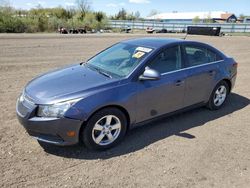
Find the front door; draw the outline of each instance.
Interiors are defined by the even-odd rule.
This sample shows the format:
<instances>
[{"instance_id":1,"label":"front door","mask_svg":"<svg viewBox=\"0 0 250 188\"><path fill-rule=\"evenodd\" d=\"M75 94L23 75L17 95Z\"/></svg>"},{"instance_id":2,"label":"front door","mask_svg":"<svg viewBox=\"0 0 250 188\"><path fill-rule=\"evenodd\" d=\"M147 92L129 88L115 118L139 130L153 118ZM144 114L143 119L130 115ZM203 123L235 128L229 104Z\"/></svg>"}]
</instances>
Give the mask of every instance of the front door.
<instances>
[{"instance_id":1,"label":"front door","mask_svg":"<svg viewBox=\"0 0 250 188\"><path fill-rule=\"evenodd\" d=\"M161 77L159 80L149 81L151 80L143 81L138 81L137 104L137 122L139 122L153 118L167 113L175 111L182 108L183 104L185 85L185 78L186 76L184 72L180 70L183 66L182 64L181 51L179 46L176 46L167 48L160 52L154 60L146 65L150 68L156 70L161 73Z\"/></svg>"}]
</instances>

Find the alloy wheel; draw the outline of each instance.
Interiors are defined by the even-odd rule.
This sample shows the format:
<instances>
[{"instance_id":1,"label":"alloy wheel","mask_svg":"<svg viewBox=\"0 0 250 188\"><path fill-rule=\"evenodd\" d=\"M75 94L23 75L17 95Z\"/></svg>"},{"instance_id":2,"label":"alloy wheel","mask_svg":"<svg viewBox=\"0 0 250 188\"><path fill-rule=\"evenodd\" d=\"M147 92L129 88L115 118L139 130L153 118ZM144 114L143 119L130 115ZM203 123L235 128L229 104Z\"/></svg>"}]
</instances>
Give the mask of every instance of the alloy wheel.
<instances>
[{"instance_id":1,"label":"alloy wheel","mask_svg":"<svg viewBox=\"0 0 250 188\"><path fill-rule=\"evenodd\" d=\"M102 146L111 144L113 142L117 139L121 131L121 122L118 117L117 117L113 115L107 115L98 120L95 124L92 130L92 138L95 143Z\"/></svg>"},{"instance_id":2,"label":"alloy wheel","mask_svg":"<svg viewBox=\"0 0 250 188\"><path fill-rule=\"evenodd\" d=\"M218 107L219 106L221 106L224 102L226 98L227 94L227 89L224 85L220 85L222 86L219 86L217 90L215 91L214 98L214 105Z\"/></svg>"}]
</instances>

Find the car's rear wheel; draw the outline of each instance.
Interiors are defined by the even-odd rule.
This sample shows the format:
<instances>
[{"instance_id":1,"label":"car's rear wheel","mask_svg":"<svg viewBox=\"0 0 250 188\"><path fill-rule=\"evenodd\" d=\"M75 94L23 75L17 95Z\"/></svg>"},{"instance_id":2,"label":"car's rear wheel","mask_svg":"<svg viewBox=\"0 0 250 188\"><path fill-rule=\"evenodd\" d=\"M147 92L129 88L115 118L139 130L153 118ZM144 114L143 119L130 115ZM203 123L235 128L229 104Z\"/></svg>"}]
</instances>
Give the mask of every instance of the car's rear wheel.
<instances>
[{"instance_id":1,"label":"car's rear wheel","mask_svg":"<svg viewBox=\"0 0 250 188\"><path fill-rule=\"evenodd\" d=\"M125 135L127 128L127 121L126 117L123 112L116 108L106 108L99 111L92 116L87 123L83 130L82 135L82 140L83 142L88 148L102 150L110 148L120 142Z\"/></svg>"},{"instance_id":2,"label":"car's rear wheel","mask_svg":"<svg viewBox=\"0 0 250 188\"><path fill-rule=\"evenodd\" d=\"M214 89L210 97L209 101L207 105L209 109L214 110L216 110L222 107L226 100L229 93L229 88L228 84L224 81L222 81L218 83Z\"/></svg>"}]
</instances>

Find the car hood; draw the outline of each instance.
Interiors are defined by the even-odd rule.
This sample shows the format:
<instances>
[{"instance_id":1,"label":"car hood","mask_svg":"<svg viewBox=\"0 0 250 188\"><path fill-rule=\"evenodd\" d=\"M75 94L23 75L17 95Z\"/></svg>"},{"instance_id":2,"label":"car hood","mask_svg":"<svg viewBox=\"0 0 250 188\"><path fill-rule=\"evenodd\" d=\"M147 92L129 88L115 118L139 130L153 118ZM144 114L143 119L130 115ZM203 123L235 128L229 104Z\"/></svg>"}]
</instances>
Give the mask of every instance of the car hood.
<instances>
[{"instance_id":1,"label":"car hood","mask_svg":"<svg viewBox=\"0 0 250 188\"><path fill-rule=\"evenodd\" d=\"M105 87L105 86L117 81L117 79L113 78L109 78L95 71L90 69L83 65L78 64L54 71L47 73L36 78L29 82L25 88L25 94L30 98L37 104L51 104L59 101L63 101L71 99L76 98L84 97L84 93L85 93Z\"/></svg>"}]
</instances>

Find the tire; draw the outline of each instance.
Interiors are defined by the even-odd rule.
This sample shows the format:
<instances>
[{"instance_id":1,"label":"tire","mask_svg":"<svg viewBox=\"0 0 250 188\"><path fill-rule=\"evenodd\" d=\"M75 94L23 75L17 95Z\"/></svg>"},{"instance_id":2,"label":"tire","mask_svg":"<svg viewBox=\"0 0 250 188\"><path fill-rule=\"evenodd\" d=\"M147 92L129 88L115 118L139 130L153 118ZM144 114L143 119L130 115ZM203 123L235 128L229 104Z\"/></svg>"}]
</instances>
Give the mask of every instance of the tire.
<instances>
[{"instance_id":1,"label":"tire","mask_svg":"<svg viewBox=\"0 0 250 188\"><path fill-rule=\"evenodd\" d=\"M207 107L211 110L217 110L221 108L224 104L228 96L229 92L229 87L227 83L228 82L222 81L218 83L215 87L213 91L207 104Z\"/></svg>"},{"instance_id":2,"label":"tire","mask_svg":"<svg viewBox=\"0 0 250 188\"><path fill-rule=\"evenodd\" d=\"M105 150L110 148L114 146L120 142L124 137L126 133L127 129L127 119L124 113L123 112L116 108L105 108L95 113L88 121L81 134L81 139L85 146L90 149L99 150Z\"/></svg>"}]
</instances>

